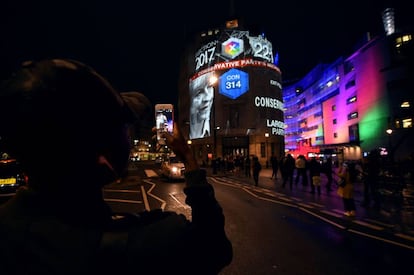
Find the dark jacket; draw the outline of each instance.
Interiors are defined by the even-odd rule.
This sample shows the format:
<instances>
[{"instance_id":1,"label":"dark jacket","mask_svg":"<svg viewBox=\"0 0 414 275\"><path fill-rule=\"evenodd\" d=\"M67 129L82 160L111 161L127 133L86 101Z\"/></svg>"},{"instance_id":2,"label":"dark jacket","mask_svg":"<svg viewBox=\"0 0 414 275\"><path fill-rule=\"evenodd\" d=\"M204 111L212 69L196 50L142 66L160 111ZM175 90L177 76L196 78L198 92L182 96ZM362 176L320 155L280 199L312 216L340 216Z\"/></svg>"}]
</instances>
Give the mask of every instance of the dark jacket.
<instances>
[{"instance_id":1,"label":"dark jacket","mask_svg":"<svg viewBox=\"0 0 414 275\"><path fill-rule=\"evenodd\" d=\"M0 267L2 275L15 274L143 274L216 274L232 261L232 246L224 230L224 217L222 209L215 197L213 188L207 181L205 171L199 170L186 173L187 187L183 190L187 197L185 202L192 207L192 221L180 214L158 210L128 215L104 225L97 223L80 222L61 214L53 198L49 198L26 188L19 190L16 195L0 207Z\"/></svg>"}]
</instances>

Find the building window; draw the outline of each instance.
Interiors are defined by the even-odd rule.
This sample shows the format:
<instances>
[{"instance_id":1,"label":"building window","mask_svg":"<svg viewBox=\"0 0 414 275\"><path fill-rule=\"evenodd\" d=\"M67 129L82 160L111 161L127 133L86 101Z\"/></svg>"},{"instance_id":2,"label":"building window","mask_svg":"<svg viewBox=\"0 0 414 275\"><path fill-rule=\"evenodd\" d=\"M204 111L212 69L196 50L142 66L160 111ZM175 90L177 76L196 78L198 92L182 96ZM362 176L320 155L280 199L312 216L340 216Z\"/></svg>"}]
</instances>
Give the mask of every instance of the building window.
<instances>
[{"instance_id":1,"label":"building window","mask_svg":"<svg viewBox=\"0 0 414 275\"><path fill-rule=\"evenodd\" d=\"M261 158L265 158L266 156L266 149L265 145L267 145L263 142L261 142L260 145Z\"/></svg>"},{"instance_id":2,"label":"building window","mask_svg":"<svg viewBox=\"0 0 414 275\"><path fill-rule=\"evenodd\" d=\"M336 110L336 105L332 105L331 110L334 111Z\"/></svg>"},{"instance_id":3,"label":"building window","mask_svg":"<svg viewBox=\"0 0 414 275\"><path fill-rule=\"evenodd\" d=\"M300 109L306 106L306 99L304 98L300 100L297 104L297 108Z\"/></svg>"},{"instance_id":4,"label":"building window","mask_svg":"<svg viewBox=\"0 0 414 275\"><path fill-rule=\"evenodd\" d=\"M339 135L335 132L333 135L334 138L337 138L338 136Z\"/></svg>"},{"instance_id":5,"label":"building window","mask_svg":"<svg viewBox=\"0 0 414 275\"><path fill-rule=\"evenodd\" d=\"M354 79L353 79L349 81L345 84L345 89L348 89L355 86L355 84L356 84Z\"/></svg>"},{"instance_id":6,"label":"building window","mask_svg":"<svg viewBox=\"0 0 414 275\"><path fill-rule=\"evenodd\" d=\"M333 121L332 121L334 125L337 124L337 119L335 119L337 118L333 119Z\"/></svg>"},{"instance_id":7,"label":"building window","mask_svg":"<svg viewBox=\"0 0 414 275\"><path fill-rule=\"evenodd\" d=\"M296 87L295 90L296 95L300 95L303 91L303 88L301 87Z\"/></svg>"},{"instance_id":8,"label":"building window","mask_svg":"<svg viewBox=\"0 0 414 275\"><path fill-rule=\"evenodd\" d=\"M398 48L402 46L404 44L408 43L412 40L412 36L411 34L407 34L396 38L395 40L395 44L396 48Z\"/></svg>"},{"instance_id":9,"label":"building window","mask_svg":"<svg viewBox=\"0 0 414 275\"><path fill-rule=\"evenodd\" d=\"M349 97L347 100L347 104L349 104L353 103L357 101L357 96L351 96L353 97Z\"/></svg>"},{"instance_id":10,"label":"building window","mask_svg":"<svg viewBox=\"0 0 414 275\"><path fill-rule=\"evenodd\" d=\"M349 135L350 142L359 142L359 125L357 124L353 124L355 125L351 125L348 127Z\"/></svg>"},{"instance_id":11,"label":"building window","mask_svg":"<svg viewBox=\"0 0 414 275\"><path fill-rule=\"evenodd\" d=\"M412 118L408 118L406 119L402 119L402 124L403 128L412 128L413 123L412 122Z\"/></svg>"},{"instance_id":12,"label":"building window","mask_svg":"<svg viewBox=\"0 0 414 275\"><path fill-rule=\"evenodd\" d=\"M358 112L353 112L347 115L348 119L348 120L352 120L353 119L358 118Z\"/></svg>"},{"instance_id":13,"label":"building window","mask_svg":"<svg viewBox=\"0 0 414 275\"><path fill-rule=\"evenodd\" d=\"M353 66L352 62L348 61L349 62L345 62L344 65L344 73L347 74L352 71L354 70L354 66Z\"/></svg>"}]
</instances>

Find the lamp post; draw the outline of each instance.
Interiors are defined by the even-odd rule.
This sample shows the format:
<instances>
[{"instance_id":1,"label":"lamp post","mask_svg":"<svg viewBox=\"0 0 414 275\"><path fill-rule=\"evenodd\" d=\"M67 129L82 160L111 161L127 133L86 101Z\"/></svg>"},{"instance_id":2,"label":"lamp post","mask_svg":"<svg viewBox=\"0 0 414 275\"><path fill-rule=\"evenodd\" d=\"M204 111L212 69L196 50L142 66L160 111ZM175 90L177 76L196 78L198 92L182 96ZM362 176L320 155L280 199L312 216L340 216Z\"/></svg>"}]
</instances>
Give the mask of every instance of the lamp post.
<instances>
[{"instance_id":1,"label":"lamp post","mask_svg":"<svg viewBox=\"0 0 414 275\"><path fill-rule=\"evenodd\" d=\"M269 166L268 159L268 151L267 153L268 147L268 143L269 133L266 132L264 135L265 137L265 152L266 164L266 168L270 167Z\"/></svg>"},{"instance_id":2,"label":"lamp post","mask_svg":"<svg viewBox=\"0 0 414 275\"><path fill-rule=\"evenodd\" d=\"M394 131L390 128L389 127L386 131L386 132L388 136L388 149L389 157L391 164L393 161L393 152L391 136L393 132Z\"/></svg>"}]
</instances>

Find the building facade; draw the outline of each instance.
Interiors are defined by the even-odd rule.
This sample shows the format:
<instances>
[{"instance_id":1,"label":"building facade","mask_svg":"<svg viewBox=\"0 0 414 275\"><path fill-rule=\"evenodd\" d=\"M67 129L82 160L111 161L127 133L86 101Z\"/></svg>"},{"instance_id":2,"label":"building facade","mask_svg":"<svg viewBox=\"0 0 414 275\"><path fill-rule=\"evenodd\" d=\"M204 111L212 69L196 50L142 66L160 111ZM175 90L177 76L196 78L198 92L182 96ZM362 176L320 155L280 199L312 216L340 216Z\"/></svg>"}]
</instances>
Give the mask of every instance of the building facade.
<instances>
[{"instance_id":1,"label":"building facade","mask_svg":"<svg viewBox=\"0 0 414 275\"><path fill-rule=\"evenodd\" d=\"M392 10L385 10L384 15L384 25L387 31L382 35L372 38L367 34L365 42L361 47L347 58L339 58L331 64L321 64L317 66L302 79L294 84L284 87L283 94L285 109L286 137L285 141L287 151L295 155L300 154L309 155L315 153L335 154L341 158L354 160L361 159L372 150L379 150L382 155L386 155L395 160L403 160L414 153L413 136L413 119L414 87L413 83L414 69L413 55L414 49L412 30L396 30L392 21Z\"/></svg>"},{"instance_id":2,"label":"building facade","mask_svg":"<svg viewBox=\"0 0 414 275\"><path fill-rule=\"evenodd\" d=\"M186 50L180 83L178 108L180 124L185 126L182 130L184 134L188 138L195 155L200 162L208 162L216 158L223 159L256 155L263 165L267 162L272 154L279 156L284 154L284 124L281 71L276 64L271 43L262 35L252 35L249 31L239 28L238 21L227 21L225 27L200 33Z\"/></svg>"}]
</instances>

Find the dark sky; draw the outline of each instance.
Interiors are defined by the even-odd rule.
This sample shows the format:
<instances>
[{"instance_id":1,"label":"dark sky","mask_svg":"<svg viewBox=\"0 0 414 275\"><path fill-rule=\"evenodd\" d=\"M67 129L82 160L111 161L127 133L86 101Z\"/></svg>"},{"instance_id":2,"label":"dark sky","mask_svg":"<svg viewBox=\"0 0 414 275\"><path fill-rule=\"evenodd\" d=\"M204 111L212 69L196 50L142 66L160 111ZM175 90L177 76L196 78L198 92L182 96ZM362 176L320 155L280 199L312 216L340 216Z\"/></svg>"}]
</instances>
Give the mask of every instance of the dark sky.
<instances>
[{"instance_id":1,"label":"dark sky","mask_svg":"<svg viewBox=\"0 0 414 275\"><path fill-rule=\"evenodd\" d=\"M107 78L120 91L140 91L147 95L153 103L177 103L177 82L180 56L186 42L196 33L207 28L223 26L227 19L237 18L243 21L244 27L254 35L262 33L272 42L274 51L279 53L281 71L283 80L301 77L320 62L331 62L340 56L346 56L353 52L355 46L368 31L374 34L383 33L381 10L390 6L382 1L351 0L347 1L299 1L295 0L279 1L272 0L264 1L224 0L194 1L146 1L102 0L98 1L54 0L7 0L2 2L0 10L0 71L3 78L8 70L24 60L51 57L73 58L90 65ZM392 4L396 11L397 20L407 23L409 15L408 1L396 0Z\"/></svg>"}]
</instances>

